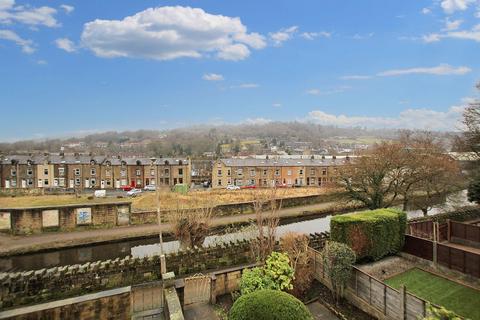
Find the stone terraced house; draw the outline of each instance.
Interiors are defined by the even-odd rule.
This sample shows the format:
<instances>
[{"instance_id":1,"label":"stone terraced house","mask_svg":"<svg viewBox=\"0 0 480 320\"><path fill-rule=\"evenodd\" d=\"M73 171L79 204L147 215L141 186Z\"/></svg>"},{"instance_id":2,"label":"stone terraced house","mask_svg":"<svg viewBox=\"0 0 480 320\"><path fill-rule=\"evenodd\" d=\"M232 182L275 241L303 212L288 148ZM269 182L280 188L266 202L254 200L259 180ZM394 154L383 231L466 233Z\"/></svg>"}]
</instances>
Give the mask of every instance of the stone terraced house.
<instances>
[{"instance_id":1,"label":"stone terraced house","mask_svg":"<svg viewBox=\"0 0 480 320\"><path fill-rule=\"evenodd\" d=\"M128 158L99 156L88 154L75 154L53 153L51 154L21 155L10 155L0 157L0 188L7 189L48 188L71 189L118 189L129 186L142 188L147 185L163 185L172 186L176 184L190 184L191 163L189 159L128 157Z\"/></svg>"}]
</instances>

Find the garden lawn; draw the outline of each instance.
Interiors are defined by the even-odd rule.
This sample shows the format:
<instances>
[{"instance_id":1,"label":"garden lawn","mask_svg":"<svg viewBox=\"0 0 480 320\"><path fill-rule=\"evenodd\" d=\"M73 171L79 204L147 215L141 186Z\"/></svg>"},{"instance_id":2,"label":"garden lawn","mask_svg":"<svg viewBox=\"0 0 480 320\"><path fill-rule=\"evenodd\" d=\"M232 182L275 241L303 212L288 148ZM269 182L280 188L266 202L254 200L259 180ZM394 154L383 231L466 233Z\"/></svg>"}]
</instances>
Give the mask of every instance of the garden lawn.
<instances>
[{"instance_id":1,"label":"garden lawn","mask_svg":"<svg viewBox=\"0 0 480 320\"><path fill-rule=\"evenodd\" d=\"M403 273L388 279L384 282L398 290L404 284L409 292L434 304L442 306L454 312L463 317L475 320L480 320L480 291L462 285L442 277L437 276L417 268L414 268Z\"/></svg>"}]
</instances>

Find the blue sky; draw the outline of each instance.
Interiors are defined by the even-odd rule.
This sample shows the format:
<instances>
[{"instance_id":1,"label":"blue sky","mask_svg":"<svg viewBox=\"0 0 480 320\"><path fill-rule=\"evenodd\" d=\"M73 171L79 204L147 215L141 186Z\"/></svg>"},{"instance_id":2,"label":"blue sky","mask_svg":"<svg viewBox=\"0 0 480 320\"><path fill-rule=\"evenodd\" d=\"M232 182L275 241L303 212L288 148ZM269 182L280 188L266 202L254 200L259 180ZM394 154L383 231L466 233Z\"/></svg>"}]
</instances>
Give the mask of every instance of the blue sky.
<instances>
[{"instance_id":1,"label":"blue sky","mask_svg":"<svg viewBox=\"0 0 480 320\"><path fill-rule=\"evenodd\" d=\"M391 127L442 130L456 129L463 106L478 95L473 87L480 78L480 0L376 1L249 1L139 1L88 0L40 1L0 0L0 107L2 111L0 142L28 138L54 137L109 130L163 129L195 124L258 123L295 120L343 126Z\"/></svg>"}]
</instances>

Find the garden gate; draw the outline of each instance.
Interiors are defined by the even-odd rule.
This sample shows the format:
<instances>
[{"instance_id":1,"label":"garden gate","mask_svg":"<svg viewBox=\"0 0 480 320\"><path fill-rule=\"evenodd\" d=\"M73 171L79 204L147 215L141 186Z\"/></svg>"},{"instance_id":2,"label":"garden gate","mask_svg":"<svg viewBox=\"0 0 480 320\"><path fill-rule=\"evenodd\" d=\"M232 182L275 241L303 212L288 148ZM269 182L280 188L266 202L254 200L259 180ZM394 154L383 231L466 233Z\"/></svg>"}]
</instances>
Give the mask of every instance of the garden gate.
<instances>
[{"instance_id":1,"label":"garden gate","mask_svg":"<svg viewBox=\"0 0 480 320\"><path fill-rule=\"evenodd\" d=\"M137 285L131 287L131 307L132 319L138 320L149 319L153 319L159 317L163 312L164 303L163 294L163 288L161 280L153 282Z\"/></svg>"},{"instance_id":2,"label":"garden gate","mask_svg":"<svg viewBox=\"0 0 480 320\"><path fill-rule=\"evenodd\" d=\"M190 277L185 278L184 295L184 305L186 306L191 304L202 303L209 303L211 295L211 278L209 275L197 274Z\"/></svg>"}]
</instances>

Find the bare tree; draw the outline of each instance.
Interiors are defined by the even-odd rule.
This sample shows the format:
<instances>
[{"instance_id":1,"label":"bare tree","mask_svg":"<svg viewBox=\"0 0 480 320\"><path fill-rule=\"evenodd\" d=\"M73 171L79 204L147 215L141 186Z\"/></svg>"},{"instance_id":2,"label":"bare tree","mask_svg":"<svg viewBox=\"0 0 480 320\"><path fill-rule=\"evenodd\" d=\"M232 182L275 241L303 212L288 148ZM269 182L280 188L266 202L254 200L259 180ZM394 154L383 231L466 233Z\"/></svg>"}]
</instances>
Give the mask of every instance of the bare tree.
<instances>
[{"instance_id":1,"label":"bare tree","mask_svg":"<svg viewBox=\"0 0 480 320\"><path fill-rule=\"evenodd\" d=\"M253 201L252 201L256 219L256 228L258 232L258 236L252 243L252 248L253 254L257 260L257 261L264 262L265 260L275 248L276 240L276 232L279 222L278 212L281 208L282 202L282 196L277 200L277 190L275 187L268 190L264 190L253 193Z\"/></svg>"},{"instance_id":2,"label":"bare tree","mask_svg":"<svg viewBox=\"0 0 480 320\"><path fill-rule=\"evenodd\" d=\"M215 205L213 202L205 199L197 201L194 208L184 208L177 199L177 205L171 216L171 221L176 239L179 240L182 248L198 246L202 246L205 239L209 232L211 226L211 222Z\"/></svg>"},{"instance_id":3,"label":"bare tree","mask_svg":"<svg viewBox=\"0 0 480 320\"><path fill-rule=\"evenodd\" d=\"M466 128L465 135L466 141L471 150L477 153L480 153L480 100L477 99L471 102L470 102L464 112L464 117L463 122ZM476 87L480 92L480 81Z\"/></svg>"},{"instance_id":4,"label":"bare tree","mask_svg":"<svg viewBox=\"0 0 480 320\"><path fill-rule=\"evenodd\" d=\"M290 264L294 270L293 288L292 293L299 298L310 286L313 280L313 271L310 265L310 259L308 252L309 238L305 235L293 232L289 232L282 236L280 243L282 251L286 252L288 255L290 260Z\"/></svg>"},{"instance_id":5,"label":"bare tree","mask_svg":"<svg viewBox=\"0 0 480 320\"><path fill-rule=\"evenodd\" d=\"M401 191L401 179L402 171L405 166L404 162L405 158L402 156L403 148L400 144L383 142L374 146L374 148L368 151L351 163L341 168L339 172L339 185L345 189L348 199L361 202L370 209L382 208L391 206L398 197Z\"/></svg>"}]
</instances>

